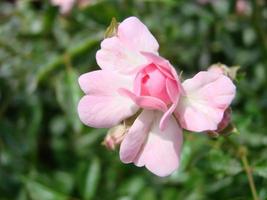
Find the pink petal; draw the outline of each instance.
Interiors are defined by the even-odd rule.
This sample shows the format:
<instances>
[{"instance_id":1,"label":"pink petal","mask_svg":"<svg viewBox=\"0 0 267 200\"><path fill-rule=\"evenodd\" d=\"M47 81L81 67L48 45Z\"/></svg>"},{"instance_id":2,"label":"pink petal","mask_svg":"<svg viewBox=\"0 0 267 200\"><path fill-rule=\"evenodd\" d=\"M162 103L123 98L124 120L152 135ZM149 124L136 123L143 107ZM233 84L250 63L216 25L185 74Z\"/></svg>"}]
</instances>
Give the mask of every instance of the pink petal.
<instances>
[{"instance_id":1,"label":"pink petal","mask_svg":"<svg viewBox=\"0 0 267 200\"><path fill-rule=\"evenodd\" d=\"M157 76L156 78L153 78L158 81L154 90L157 91L160 87L158 84L164 85L168 94L165 94L169 97L162 99L171 99L172 104L169 108L167 112L165 112L160 122L160 129L163 130L167 125L168 119L175 109L178 103L180 95L183 93L181 86L181 84L178 76L174 68L169 62L169 61L157 55L147 52L142 52L142 55L145 56L148 61L149 62L154 64L160 72L164 74L164 75L169 78L166 79L166 83L162 84L162 82L161 78Z\"/></svg>"},{"instance_id":2,"label":"pink petal","mask_svg":"<svg viewBox=\"0 0 267 200\"><path fill-rule=\"evenodd\" d=\"M130 17L126 19L121 23L120 24L118 28L118 36L123 43L127 45L130 49L133 49L141 51L153 52L155 53L159 50L159 45L157 41L148 29L138 18L134 17Z\"/></svg>"},{"instance_id":3,"label":"pink petal","mask_svg":"<svg viewBox=\"0 0 267 200\"><path fill-rule=\"evenodd\" d=\"M176 103L172 104L168 110L164 113L160 121L159 126L161 131L164 131L168 124L171 116L177 106L178 101L177 99Z\"/></svg>"},{"instance_id":4,"label":"pink petal","mask_svg":"<svg viewBox=\"0 0 267 200\"><path fill-rule=\"evenodd\" d=\"M85 124L92 127L99 128L109 128L114 126L118 124L123 120L131 116L137 112L138 108L131 100L122 96L116 95L118 96L105 95L101 96L91 95L85 95L80 101L78 105L78 113L81 121Z\"/></svg>"},{"instance_id":5,"label":"pink petal","mask_svg":"<svg viewBox=\"0 0 267 200\"><path fill-rule=\"evenodd\" d=\"M144 166L153 173L159 176L168 176L177 169L179 165L180 153L182 145L183 138L181 129L177 123L174 117L172 115L170 118L169 124L163 132L159 129L159 122L163 114L155 111L154 122L148 135L146 142L140 151L138 156L135 158L134 162L138 167Z\"/></svg>"},{"instance_id":6,"label":"pink petal","mask_svg":"<svg viewBox=\"0 0 267 200\"><path fill-rule=\"evenodd\" d=\"M101 44L101 49L97 52L96 57L97 62L101 69L109 70L116 70L122 73L129 74L136 73L137 68L147 63L147 61L144 57L140 52L145 51L151 52L157 54L159 46L156 40L146 27L140 20L135 17L130 17L121 22L118 28L118 32L116 36L103 40Z\"/></svg>"},{"instance_id":7,"label":"pink petal","mask_svg":"<svg viewBox=\"0 0 267 200\"><path fill-rule=\"evenodd\" d=\"M174 111L177 106L179 99L180 95L177 95L181 92L179 87L176 82L170 79L167 79L166 82L166 86L168 94L173 103L168 110L168 111L163 114L163 116L160 121L160 130L164 130L168 124L168 122L170 118L171 115Z\"/></svg>"},{"instance_id":8,"label":"pink petal","mask_svg":"<svg viewBox=\"0 0 267 200\"><path fill-rule=\"evenodd\" d=\"M113 37L111 38L107 38L101 42L101 49L97 51L96 56L96 60L101 69L108 70L114 70L118 71L122 73L129 74L135 72L136 68L147 63L146 59L140 54L138 50L132 50L118 38L117 37Z\"/></svg>"},{"instance_id":9,"label":"pink petal","mask_svg":"<svg viewBox=\"0 0 267 200\"><path fill-rule=\"evenodd\" d=\"M151 127L154 118L153 111L143 110L141 114L139 115L130 129L126 134L124 139L121 144L120 149L120 158L122 162L127 163L133 162L142 147L143 143L144 144Z\"/></svg>"},{"instance_id":10,"label":"pink petal","mask_svg":"<svg viewBox=\"0 0 267 200\"><path fill-rule=\"evenodd\" d=\"M80 86L84 93L89 94L105 95L109 94L118 94L117 91L120 88L124 88L131 89L133 86L133 78L129 77L130 76L125 76L115 72L102 70L98 70L92 72L86 73L80 76L78 81Z\"/></svg>"},{"instance_id":11,"label":"pink petal","mask_svg":"<svg viewBox=\"0 0 267 200\"><path fill-rule=\"evenodd\" d=\"M131 78L118 74L114 72L100 70L84 74L79 78L79 83L81 88L87 95L82 98L79 103L78 108L78 113L80 118L83 123L89 126L100 128L106 128L111 127L121 122L122 120L131 116L137 112L138 108L129 98L122 96L118 93L119 88L132 88Z\"/></svg>"},{"instance_id":12,"label":"pink petal","mask_svg":"<svg viewBox=\"0 0 267 200\"><path fill-rule=\"evenodd\" d=\"M155 64L150 64L139 73L141 73L143 77L141 87L141 95L144 96L152 96L161 100L167 105L170 103L170 99L167 93L166 88L166 78L164 74L159 70L158 69ZM135 83L134 86L136 83L135 81Z\"/></svg>"},{"instance_id":13,"label":"pink petal","mask_svg":"<svg viewBox=\"0 0 267 200\"><path fill-rule=\"evenodd\" d=\"M122 88L119 91L121 95L122 95L131 99L137 105L142 108L152 110L160 110L164 112L168 111L167 110L167 107L165 103L161 100L157 98L150 96L138 96L136 95L132 92L126 89Z\"/></svg>"},{"instance_id":14,"label":"pink petal","mask_svg":"<svg viewBox=\"0 0 267 200\"><path fill-rule=\"evenodd\" d=\"M143 74L141 73L137 73L137 74L134 81L134 86L133 90L136 95L140 96L142 92L142 84Z\"/></svg>"},{"instance_id":15,"label":"pink petal","mask_svg":"<svg viewBox=\"0 0 267 200\"><path fill-rule=\"evenodd\" d=\"M172 80L170 79L166 79L166 89L169 97L173 103L177 101L177 98L178 100L181 92L180 90L181 90L179 85L178 85L177 81Z\"/></svg>"},{"instance_id":16,"label":"pink petal","mask_svg":"<svg viewBox=\"0 0 267 200\"><path fill-rule=\"evenodd\" d=\"M148 63L152 63L156 65L160 71L168 77L168 78L173 79L175 79L177 77L178 80L178 76L173 76L172 71L173 73L173 69L176 75L176 72L172 65L169 62L169 61L164 58L152 53L148 52L141 52L142 55L147 59Z\"/></svg>"},{"instance_id":17,"label":"pink petal","mask_svg":"<svg viewBox=\"0 0 267 200\"><path fill-rule=\"evenodd\" d=\"M175 112L176 117L178 118L181 125L184 128L191 131L195 131L199 132L209 130L216 130L218 125L223 117L224 111L228 108L232 101L235 95L235 87L232 81L227 77L221 74L210 72L200 72L192 78L187 80L182 84L185 92L185 96L181 97L177 108Z\"/></svg>"}]
</instances>

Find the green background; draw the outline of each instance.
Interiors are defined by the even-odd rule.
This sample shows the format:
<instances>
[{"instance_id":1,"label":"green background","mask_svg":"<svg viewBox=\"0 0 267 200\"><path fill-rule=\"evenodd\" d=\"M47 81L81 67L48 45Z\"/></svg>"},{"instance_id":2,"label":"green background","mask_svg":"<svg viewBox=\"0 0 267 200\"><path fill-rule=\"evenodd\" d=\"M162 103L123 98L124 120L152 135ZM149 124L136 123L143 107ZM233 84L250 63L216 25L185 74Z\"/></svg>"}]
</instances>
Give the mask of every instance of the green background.
<instances>
[{"instance_id":1,"label":"green background","mask_svg":"<svg viewBox=\"0 0 267 200\"><path fill-rule=\"evenodd\" d=\"M267 199L267 50L267 5L262 1L247 1L249 7L245 13L237 13L234 0L219 0L214 3L201 4L192 0L137 0L97 1L83 9L75 7L69 15L61 15L56 7L52 7L48 1L38 1L22 0L14 2L1 0L0 5L0 199L67 200L86 199L152 200L156 199L169 200L175 199L182 200L247 200L252 199L247 177L240 159L239 146L245 146L248 151L247 155L260 199ZM233 103L233 120L241 133L230 135L233 144L223 137L212 139L203 134L185 133L185 138L180 169L169 177L163 178L156 177L145 169L123 164L119 161L118 151L108 151L100 144L108 130L90 128L81 124L76 112L77 103L82 95L76 80L80 74L97 69L95 54L104 35L105 30L114 16L119 22L131 15L139 17L148 27L160 43L160 54L170 60L179 72L183 71L183 77L189 77L201 70L205 70L212 63L222 62L230 66L241 65L237 86L237 95Z\"/></svg>"}]
</instances>

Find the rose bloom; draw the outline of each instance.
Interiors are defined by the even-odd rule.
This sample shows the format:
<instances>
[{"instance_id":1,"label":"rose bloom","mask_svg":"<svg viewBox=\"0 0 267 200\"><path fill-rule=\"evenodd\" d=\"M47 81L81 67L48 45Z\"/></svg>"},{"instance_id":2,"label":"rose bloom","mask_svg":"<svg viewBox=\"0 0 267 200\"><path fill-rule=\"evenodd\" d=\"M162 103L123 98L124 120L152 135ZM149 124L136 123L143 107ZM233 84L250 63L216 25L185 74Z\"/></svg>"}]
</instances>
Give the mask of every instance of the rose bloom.
<instances>
[{"instance_id":1,"label":"rose bloom","mask_svg":"<svg viewBox=\"0 0 267 200\"><path fill-rule=\"evenodd\" d=\"M229 106L235 95L235 87L231 80L223 74L206 71L200 72L192 78L181 83L176 71L169 61L158 55L159 44L143 23L135 17L129 17L119 24L116 36L104 39L101 44L101 48L96 55L97 63L101 69L81 75L79 79L79 84L85 95L80 101L78 107L78 113L82 122L89 126L99 128L111 128L132 120L122 132L114 132L114 137L107 137L106 145L113 149L118 140L120 144L120 160L125 163L132 163L140 167L144 166L153 173L159 176L165 176L169 175L178 168L183 138L182 129L199 132L210 130L216 130L223 117L225 111Z\"/></svg>"},{"instance_id":2,"label":"rose bloom","mask_svg":"<svg viewBox=\"0 0 267 200\"><path fill-rule=\"evenodd\" d=\"M57 6L59 6L60 10L60 13L65 14L69 13L75 4L76 2L78 6L81 7L87 6L90 2L92 0L51 0L52 5Z\"/></svg>"},{"instance_id":3,"label":"rose bloom","mask_svg":"<svg viewBox=\"0 0 267 200\"><path fill-rule=\"evenodd\" d=\"M246 15L249 11L250 7L249 4L247 0L237 0L236 2L235 9L237 14L242 15Z\"/></svg>"}]
</instances>

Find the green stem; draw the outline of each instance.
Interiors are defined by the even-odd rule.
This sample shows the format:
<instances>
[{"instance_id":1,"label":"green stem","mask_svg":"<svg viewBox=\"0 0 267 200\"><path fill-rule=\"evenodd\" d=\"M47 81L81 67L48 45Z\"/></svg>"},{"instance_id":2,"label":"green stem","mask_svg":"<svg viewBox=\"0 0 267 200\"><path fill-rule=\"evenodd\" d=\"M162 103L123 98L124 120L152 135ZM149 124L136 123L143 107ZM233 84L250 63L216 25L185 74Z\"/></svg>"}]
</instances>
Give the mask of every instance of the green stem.
<instances>
[{"instance_id":1,"label":"green stem","mask_svg":"<svg viewBox=\"0 0 267 200\"><path fill-rule=\"evenodd\" d=\"M250 165L249 164L247 156L247 151L248 151L246 147L242 146L236 142L232 140L231 139L229 136L226 136L225 138L237 151L245 170L246 174L247 175L250 188L253 198L253 200L259 200L259 199L256 188L252 172L252 169ZM236 131L240 133L236 126L235 127Z\"/></svg>"},{"instance_id":2,"label":"green stem","mask_svg":"<svg viewBox=\"0 0 267 200\"><path fill-rule=\"evenodd\" d=\"M252 170L249 164L247 157L247 149L243 146L241 146L239 150L239 154L243 165L247 175L248 179L251 192L252 192L253 200L259 200L258 194L257 193L255 184L254 179L252 174Z\"/></svg>"}]
</instances>

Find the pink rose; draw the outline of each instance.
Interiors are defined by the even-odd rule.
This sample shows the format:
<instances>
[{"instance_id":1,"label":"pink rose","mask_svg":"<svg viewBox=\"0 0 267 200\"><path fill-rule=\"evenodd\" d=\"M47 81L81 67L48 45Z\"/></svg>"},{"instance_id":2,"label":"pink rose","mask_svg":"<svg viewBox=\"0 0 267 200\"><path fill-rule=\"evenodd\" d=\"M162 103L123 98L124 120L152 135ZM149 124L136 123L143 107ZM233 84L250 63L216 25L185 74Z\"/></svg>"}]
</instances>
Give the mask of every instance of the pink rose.
<instances>
[{"instance_id":1,"label":"pink rose","mask_svg":"<svg viewBox=\"0 0 267 200\"><path fill-rule=\"evenodd\" d=\"M144 166L153 173L159 176L166 176L170 174L178 168L183 137L182 134L182 128L193 131L197 131L216 130L223 117L224 112L231 102L235 94L235 87L230 79L221 74L210 72L201 72L191 79L186 80L181 84L178 76L173 66L165 59L157 55L159 46L156 40L149 31L146 26L135 17L130 17L119 24L118 28L117 35L106 39L101 43L101 47L96 56L98 64L102 70L95 71L81 75L79 79L80 86L86 95L80 101L78 107L79 116L82 122L87 125L98 128L110 128L118 125L129 118L135 115L134 120L127 130L123 135L120 150L120 159L125 163L133 163L138 167Z\"/></svg>"},{"instance_id":2,"label":"pink rose","mask_svg":"<svg viewBox=\"0 0 267 200\"><path fill-rule=\"evenodd\" d=\"M250 8L249 4L247 0L237 0L236 2L235 9L237 14L240 15L244 15L248 14Z\"/></svg>"},{"instance_id":3,"label":"pink rose","mask_svg":"<svg viewBox=\"0 0 267 200\"><path fill-rule=\"evenodd\" d=\"M68 13L72 8L74 6L75 0L51 0L51 3L55 6L59 6L60 10L61 13L64 14Z\"/></svg>"},{"instance_id":4,"label":"pink rose","mask_svg":"<svg viewBox=\"0 0 267 200\"><path fill-rule=\"evenodd\" d=\"M68 14L76 3L79 7L84 7L90 4L91 0L51 0L52 5L57 6L59 6L60 10L60 13L63 14Z\"/></svg>"}]
</instances>

